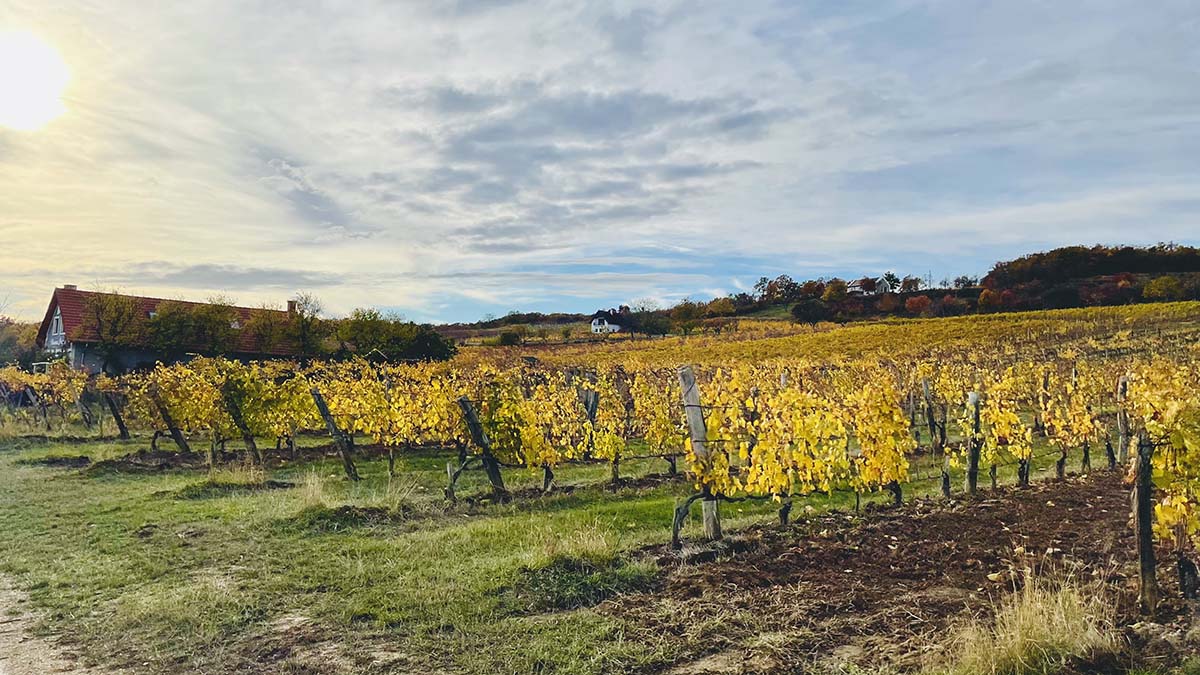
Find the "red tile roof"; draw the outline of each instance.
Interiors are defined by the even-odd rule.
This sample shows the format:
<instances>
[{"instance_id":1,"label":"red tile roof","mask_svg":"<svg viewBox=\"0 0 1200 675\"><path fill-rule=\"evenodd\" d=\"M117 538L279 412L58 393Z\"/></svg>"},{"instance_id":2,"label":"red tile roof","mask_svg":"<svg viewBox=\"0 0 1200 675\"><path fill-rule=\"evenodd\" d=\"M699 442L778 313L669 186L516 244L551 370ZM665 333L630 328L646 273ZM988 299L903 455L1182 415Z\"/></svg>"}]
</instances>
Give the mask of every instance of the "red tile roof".
<instances>
[{"instance_id":1,"label":"red tile roof","mask_svg":"<svg viewBox=\"0 0 1200 675\"><path fill-rule=\"evenodd\" d=\"M69 288L56 288L38 332L37 340L38 346L43 346L56 308L60 309L63 323L63 329L68 341L88 343L99 341L94 327L87 324L84 319L89 299L96 296L111 294ZM259 348L253 334L239 329L236 347L237 353L283 357L296 355L296 350L291 344L278 344L265 351ZM135 299L144 318L148 318L163 303L176 303L193 306L204 304L192 302L137 296L126 296ZM234 307L241 326L245 326L253 315L264 312L273 312L281 315L280 319L286 319L289 312L257 308Z\"/></svg>"}]
</instances>

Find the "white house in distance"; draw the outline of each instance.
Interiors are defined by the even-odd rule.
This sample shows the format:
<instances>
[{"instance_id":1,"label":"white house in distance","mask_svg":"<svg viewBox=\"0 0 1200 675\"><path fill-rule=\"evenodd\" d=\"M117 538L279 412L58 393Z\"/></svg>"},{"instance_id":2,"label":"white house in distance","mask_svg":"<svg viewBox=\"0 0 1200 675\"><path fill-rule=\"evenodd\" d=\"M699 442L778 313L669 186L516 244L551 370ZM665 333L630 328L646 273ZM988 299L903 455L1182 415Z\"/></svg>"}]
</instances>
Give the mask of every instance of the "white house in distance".
<instances>
[{"instance_id":1,"label":"white house in distance","mask_svg":"<svg viewBox=\"0 0 1200 675\"><path fill-rule=\"evenodd\" d=\"M592 315L591 320L591 332L595 334L619 333L622 329L621 318L619 314L610 310L601 310Z\"/></svg>"}]
</instances>

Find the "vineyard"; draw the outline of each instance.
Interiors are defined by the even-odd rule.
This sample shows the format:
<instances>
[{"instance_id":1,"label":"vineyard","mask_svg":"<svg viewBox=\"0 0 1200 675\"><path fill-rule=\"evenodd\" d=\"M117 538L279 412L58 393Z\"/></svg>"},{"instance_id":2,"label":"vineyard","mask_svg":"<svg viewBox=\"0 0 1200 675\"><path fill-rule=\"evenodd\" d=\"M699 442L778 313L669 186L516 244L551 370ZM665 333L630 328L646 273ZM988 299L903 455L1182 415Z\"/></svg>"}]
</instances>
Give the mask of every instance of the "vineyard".
<instances>
[{"instance_id":1,"label":"vineyard","mask_svg":"<svg viewBox=\"0 0 1200 675\"><path fill-rule=\"evenodd\" d=\"M516 514L555 546L588 549L568 531L553 532L554 511L587 493L591 513L631 522L632 540L602 548L682 551L671 560L736 554L741 529L802 526L821 503L865 516L868 509L985 499L1020 500L1043 478L1066 485L1086 474L1112 472L1133 486L1133 527L1129 529L1139 615L1151 616L1200 591L1193 560L1200 524L1200 303L1171 304L863 324L569 346L550 351L466 350L448 363L386 364L361 359L300 364L203 358L118 377L88 376L56 363L40 374L0 368L0 441L34 454L21 471L42 471L69 448L113 444L115 475L86 468L69 480L187 481L187 471L206 470L213 490L222 472L274 473L298 483L328 455L340 489L352 495L359 484L428 489L426 520L407 518L417 533L458 515ZM582 673L633 663L650 672L673 662L666 643L632 656L628 646L610 652L611 662L571 666ZM620 582L645 563L617 557L586 571L615 578L596 599L628 604ZM121 471L148 454L189 459L152 478ZM387 525L396 514L346 508L334 512ZM408 636L423 619L403 613L382 623ZM527 616L512 630L538 632ZM1107 480L1108 492L1129 493L1118 481ZM464 636L458 646L477 650L474 636ZM541 657L543 671L554 672L554 657ZM627 591L653 593L653 580ZM7 572L33 573L10 561ZM586 474L590 484L567 481ZM486 569L487 559L466 562Z\"/></svg>"}]
</instances>

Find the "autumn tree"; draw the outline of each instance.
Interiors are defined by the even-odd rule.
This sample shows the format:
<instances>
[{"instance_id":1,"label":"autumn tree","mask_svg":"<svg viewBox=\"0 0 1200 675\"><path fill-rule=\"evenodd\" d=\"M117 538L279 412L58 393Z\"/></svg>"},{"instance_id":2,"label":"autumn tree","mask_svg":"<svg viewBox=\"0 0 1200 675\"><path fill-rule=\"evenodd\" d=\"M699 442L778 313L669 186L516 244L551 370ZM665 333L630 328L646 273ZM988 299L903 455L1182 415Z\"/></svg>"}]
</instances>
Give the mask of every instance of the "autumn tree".
<instances>
[{"instance_id":1,"label":"autumn tree","mask_svg":"<svg viewBox=\"0 0 1200 675\"><path fill-rule=\"evenodd\" d=\"M190 350L194 349L193 341L193 315L188 303L177 301L164 301L159 303L146 323L147 342L154 351L169 361L179 359Z\"/></svg>"},{"instance_id":2,"label":"autumn tree","mask_svg":"<svg viewBox=\"0 0 1200 675\"><path fill-rule=\"evenodd\" d=\"M38 352L36 341L38 330L38 324L17 322L8 317L0 316L0 367L11 364L16 364L22 367L27 367L36 359Z\"/></svg>"},{"instance_id":3,"label":"autumn tree","mask_svg":"<svg viewBox=\"0 0 1200 675\"><path fill-rule=\"evenodd\" d=\"M276 306L265 304L258 309L252 312L242 328L243 332L247 334L256 351L263 354L272 354L286 342L288 330L288 316Z\"/></svg>"},{"instance_id":4,"label":"autumn tree","mask_svg":"<svg viewBox=\"0 0 1200 675\"><path fill-rule=\"evenodd\" d=\"M285 335L295 345L298 355L303 359L307 360L319 357L325 352L325 341L329 334L329 327L320 315L323 310L321 302L312 294L300 293L289 306Z\"/></svg>"},{"instance_id":5,"label":"autumn tree","mask_svg":"<svg viewBox=\"0 0 1200 675\"><path fill-rule=\"evenodd\" d=\"M719 317L730 316L734 314L736 310L733 300L727 297L715 299L709 302L704 309L704 315L707 317Z\"/></svg>"},{"instance_id":6,"label":"autumn tree","mask_svg":"<svg viewBox=\"0 0 1200 675\"><path fill-rule=\"evenodd\" d=\"M340 345L339 352L341 356L359 355L375 360L391 361L446 360L454 356L457 350L452 340L443 337L430 326L403 321L399 316L385 316L375 309L360 308L353 311L349 317L337 321L334 333Z\"/></svg>"},{"instance_id":7,"label":"autumn tree","mask_svg":"<svg viewBox=\"0 0 1200 675\"><path fill-rule=\"evenodd\" d=\"M229 299L222 296L214 296L208 303L190 305L192 324L192 342L199 352L209 355L225 355L236 351L240 328L238 312Z\"/></svg>"},{"instance_id":8,"label":"autumn tree","mask_svg":"<svg viewBox=\"0 0 1200 675\"><path fill-rule=\"evenodd\" d=\"M996 311L1001 305L1001 295L992 289L984 289L980 294L977 305L980 312L985 312Z\"/></svg>"},{"instance_id":9,"label":"autumn tree","mask_svg":"<svg viewBox=\"0 0 1200 675\"><path fill-rule=\"evenodd\" d=\"M835 278L830 280L826 283L824 292L820 298L827 303L835 303L845 299L848 293L848 285L843 279Z\"/></svg>"},{"instance_id":10,"label":"autumn tree","mask_svg":"<svg viewBox=\"0 0 1200 675\"><path fill-rule=\"evenodd\" d=\"M815 298L804 298L790 309L793 320L799 323L804 323L815 324L822 321L826 321L831 318L832 313L827 305L822 301Z\"/></svg>"},{"instance_id":11,"label":"autumn tree","mask_svg":"<svg viewBox=\"0 0 1200 675\"><path fill-rule=\"evenodd\" d=\"M123 295L113 292L89 293L83 305L82 323L73 339L85 336L95 341L95 351L101 357L101 371L121 371L125 368L120 362L120 352L140 346L144 338L145 320L137 298Z\"/></svg>"},{"instance_id":12,"label":"autumn tree","mask_svg":"<svg viewBox=\"0 0 1200 675\"><path fill-rule=\"evenodd\" d=\"M897 311L901 305L900 297L896 293L888 292L881 295L875 306L879 311L890 314Z\"/></svg>"},{"instance_id":13,"label":"autumn tree","mask_svg":"<svg viewBox=\"0 0 1200 675\"><path fill-rule=\"evenodd\" d=\"M677 330L687 336L694 331L701 316L701 308L697 303L689 299L684 299L671 309L670 315L671 319Z\"/></svg>"},{"instance_id":14,"label":"autumn tree","mask_svg":"<svg viewBox=\"0 0 1200 675\"><path fill-rule=\"evenodd\" d=\"M925 316L929 315L933 303L929 297L924 295L916 295L905 300L905 310L912 315Z\"/></svg>"},{"instance_id":15,"label":"autumn tree","mask_svg":"<svg viewBox=\"0 0 1200 675\"><path fill-rule=\"evenodd\" d=\"M1156 278L1150 281L1144 286L1142 295L1144 299L1155 301L1170 301L1182 299L1184 295L1184 290L1182 285L1178 278L1164 275Z\"/></svg>"}]
</instances>

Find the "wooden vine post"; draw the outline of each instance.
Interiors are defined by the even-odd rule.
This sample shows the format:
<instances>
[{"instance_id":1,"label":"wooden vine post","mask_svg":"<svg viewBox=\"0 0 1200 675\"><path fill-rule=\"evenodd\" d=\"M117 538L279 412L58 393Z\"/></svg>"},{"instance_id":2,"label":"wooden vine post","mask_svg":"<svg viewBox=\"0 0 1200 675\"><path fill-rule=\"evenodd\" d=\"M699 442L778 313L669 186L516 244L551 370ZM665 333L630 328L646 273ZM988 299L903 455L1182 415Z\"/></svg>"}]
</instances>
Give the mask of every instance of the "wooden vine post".
<instances>
[{"instance_id":1,"label":"wooden vine post","mask_svg":"<svg viewBox=\"0 0 1200 675\"><path fill-rule=\"evenodd\" d=\"M472 441L480 448L483 467L491 485L495 496L501 499L507 498L508 492L504 484L500 469L499 463L492 453L490 441L471 401L465 395L457 400L468 427Z\"/></svg>"},{"instance_id":2,"label":"wooden vine post","mask_svg":"<svg viewBox=\"0 0 1200 675\"><path fill-rule=\"evenodd\" d=\"M692 450L699 461L702 472L707 472L711 464L711 455L707 443L707 430L699 392L692 366L681 366L678 370L678 376L681 387L684 408ZM709 485L704 482L700 496L702 500L702 514L705 538L710 541L720 540L722 536L719 514L719 501L717 496L713 494ZM685 506L690 506L690 500ZM681 519L677 516L677 522Z\"/></svg>"},{"instance_id":3,"label":"wooden vine post","mask_svg":"<svg viewBox=\"0 0 1200 675\"><path fill-rule=\"evenodd\" d=\"M975 496L977 492L980 456L982 443L981 432L981 415L980 396L978 392L973 391L968 394L967 406L972 416L972 436L968 444L968 463L966 477L966 487L968 495Z\"/></svg>"},{"instance_id":4,"label":"wooden vine post","mask_svg":"<svg viewBox=\"0 0 1200 675\"><path fill-rule=\"evenodd\" d=\"M589 457L595 448L595 424L598 412L599 400L599 392L594 389L582 387L577 390L577 396L582 406L591 430L588 437L586 452ZM619 470L620 458L618 453L611 461L611 482L614 487L619 484ZM553 473L547 465L545 468L544 491L549 491L553 478Z\"/></svg>"},{"instance_id":5,"label":"wooden vine post","mask_svg":"<svg viewBox=\"0 0 1200 675\"><path fill-rule=\"evenodd\" d=\"M356 482L361 480L352 458L352 441L337 425L331 413L325 400L317 387L311 387L310 392L318 411L325 423L328 431L342 459L345 472L349 479Z\"/></svg>"},{"instance_id":6,"label":"wooden vine post","mask_svg":"<svg viewBox=\"0 0 1200 675\"><path fill-rule=\"evenodd\" d=\"M1144 432L1138 437L1136 473L1133 498L1135 515L1135 528L1139 565L1139 603L1143 613L1152 615L1156 612L1159 598L1159 590L1156 577L1156 564L1152 526L1153 514L1152 493L1153 489L1152 474L1152 460L1154 447Z\"/></svg>"},{"instance_id":7,"label":"wooden vine post","mask_svg":"<svg viewBox=\"0 0 1200 675\"><path fill-rule=\"evenodd\" d=\"M152 384L148 390L148 394L164 423L167 427L170 435L181 453L190 454L191 450L188 442L175 422L163 400L157 384Z\"/></svg>"}]
</instances>

